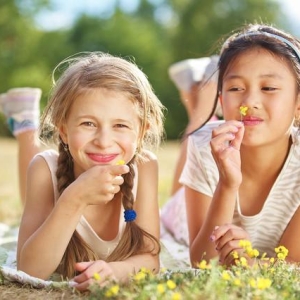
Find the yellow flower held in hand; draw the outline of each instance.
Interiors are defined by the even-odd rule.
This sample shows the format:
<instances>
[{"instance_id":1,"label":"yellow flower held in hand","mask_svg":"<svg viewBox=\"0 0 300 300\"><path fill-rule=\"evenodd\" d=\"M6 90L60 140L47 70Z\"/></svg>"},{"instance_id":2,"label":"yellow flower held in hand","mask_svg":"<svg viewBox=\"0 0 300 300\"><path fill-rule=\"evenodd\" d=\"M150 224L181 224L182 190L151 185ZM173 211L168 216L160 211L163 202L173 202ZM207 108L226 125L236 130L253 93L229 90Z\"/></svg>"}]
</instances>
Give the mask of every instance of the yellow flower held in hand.
<instances>
[{"instance_id":1,"label":"yellow flower held in hand","mask_svg":"<svg viewBox=\"0 0 300 300\"><path fill-rule=\"evenodd\" d=\"M115 164L118 165L124 165L125 163L125 161L121 159L122 160L120 160Z\"/></svg>"},{"instance_id":2,"label":"yellow flower held in hand","mask_svg":"<svg viewBox=\"0 0 300 300\"><path fill-rule=\"evenodd\" d=\"M244 105L240 106L239 110L241 115L244 116L248 115L247 114L248 108L247 106L242 106Z\"/></svg>"}]
</instances>

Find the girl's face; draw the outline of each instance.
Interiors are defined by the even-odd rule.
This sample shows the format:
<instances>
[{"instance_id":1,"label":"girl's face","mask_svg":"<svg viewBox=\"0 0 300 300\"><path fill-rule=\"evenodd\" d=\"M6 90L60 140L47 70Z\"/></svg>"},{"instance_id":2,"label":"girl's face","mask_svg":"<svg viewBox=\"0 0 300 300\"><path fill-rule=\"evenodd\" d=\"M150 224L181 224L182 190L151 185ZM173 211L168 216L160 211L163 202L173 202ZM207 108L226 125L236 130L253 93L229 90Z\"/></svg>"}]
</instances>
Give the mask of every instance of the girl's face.
<instances>
[{"instance_id":1,"label":"girl's face","mask_svg":"<svg viewBox=\"0 0 300 300\"><path fill-rule=\"evenodd\" d=\"M243 120L245 127L245 134L243 140L244 145L253 145L271 142L283 137L288 138L290 134L290 130L295 116L300 114L300 98L293 69L287 62L261 48L258 48L250 50L243 54L238 56L230 65L224 75L222 91L221 95L223 112L225 120ZM245 116L241 116L240 110L240 106L244 106L249 107Z\"/></svg>"},{"instance_id":2,"label":"girl's face","mask_svg":"<svg viewBox=\"0 0 300 300\"><path fill-rule=\"evenodd\" d=\"M69 149L74 161L74 170L76 178L83 172L95 165L117 164L118 161L123 160L127 163L131 160L135 153L138 143L140 128L140 121L138 115L138 109L129 98L127 94L100 88L92 90L75 99L71 107L66 123L61 129L61 136L64 142L69 145Z\"/></svg>"}]
</instances>

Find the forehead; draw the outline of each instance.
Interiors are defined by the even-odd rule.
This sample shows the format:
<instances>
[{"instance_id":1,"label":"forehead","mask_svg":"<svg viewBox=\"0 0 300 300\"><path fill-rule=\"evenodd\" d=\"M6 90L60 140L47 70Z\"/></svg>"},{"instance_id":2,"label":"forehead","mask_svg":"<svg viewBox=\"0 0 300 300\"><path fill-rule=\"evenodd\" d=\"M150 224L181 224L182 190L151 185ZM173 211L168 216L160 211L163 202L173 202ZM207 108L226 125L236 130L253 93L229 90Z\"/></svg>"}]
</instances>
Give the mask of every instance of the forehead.
<instances>
[{"instance_id":1,"label":"forehead","mask_svg":"<svg viewBox=\"0 0 300 300\"><path fill-rule=\"evenodd\" d=\"M244 68L250 68L255 72L256 70L260 70L260 72L279 74L283 72L288 73L291 77L292 75L296 81L296 74L291 63L284 57L276 54L263 48L259 47L255 47L242 52L235 56L230 62L227 66L225 71L224 76L233 71L237 71L238 70L242 72Z\"/></svg>"}]
</instances>

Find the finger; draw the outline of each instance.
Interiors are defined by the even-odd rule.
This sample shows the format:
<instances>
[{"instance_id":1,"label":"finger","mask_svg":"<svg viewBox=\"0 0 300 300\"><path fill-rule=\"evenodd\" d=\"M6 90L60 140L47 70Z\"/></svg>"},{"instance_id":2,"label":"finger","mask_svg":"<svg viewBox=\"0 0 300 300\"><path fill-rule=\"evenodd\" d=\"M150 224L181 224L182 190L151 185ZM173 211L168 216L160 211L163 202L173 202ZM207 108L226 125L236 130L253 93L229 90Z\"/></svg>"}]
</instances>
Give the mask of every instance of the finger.
<instances>
[{"instance_id":1,"label":"finger","mask_svg":"<svg viewBox=\"0 0 300 300\"><path fill-rule=\"evenodd\" d=\"M112 184L115 185L122 185L124 183L124 179L123 177L119 175L120 176L115 176L112 181Z\"/></svg>"},{"instance_id":2,"label":"finger","mask_svg":"<svg viewBox=\"0 0 300 300\"><path fill-rule=\"evenodd\" d=\"M213 138L221 134L228 133L226 132L237 133L239 129L239 128L243 127L243 123L239 121L233 120L232 121L228 121L224 123L219 126L214 128L212 132L212 138Z\"/></svg>"},{"instance_id":3,"label":"finger","mask_svg":"<svg viewBox=\"0 0 300 300\"><path fill-rule=\"evenodd\" d=\"M73 278L74 281L78 283L82 283L89 280L90 278L94 279L94 274L96 273L100 273L102 269L101 267L101 263L98 262L100 261L93 261L89 262L80 262L75 264L75 269L81 273Z\"/></svg>"},{"instance_id":4,"label":"finger","mask_svg":"<svg viewBox=\"0 0 300 300\"><path fill-rule=\"evenodd\" d=\"M213 231L212 232L211 236L211 240L215 242L223 236L229 229L230 227L231 229L232 224L223 224L225 225L215 226L215 227Z\"/></svg>"},{"instance_id":5,"label":"finger","mask_svg":"<svg viewBox=\"0 0 300 300\"><path fill-rule=\"evenodd\" d=\"M230 146L237 150L240 150L240 148L244 134L245 130L245 127L243 126L241 126L238 131L235 135L234 139L230 142ZM242 121L241 124L243 124Z\"/></svg>"},{"instance_id":6,"label":"finger","mask_svg":"<svg viewBox=\"0 0 300 300\"><path fill-rule=\"evenodd\" d=\"M233 258L233 252L236 251L241 250L241 248L239 245L239 240L232 240L227 243L221 248L218 248L219 260L220 262L224 263L226 259L227 259L231 260L231 256ZM227 257L229 257L230 255L230 258Z\"/></svg>"},{"instance_id":7,"label":"finger","mask_svg":"<svg viewBox=\"0 0 300 300\"><path fill-rule=\"evenodd\" d=\"M239 240L246 239L247 237L247 233L242 228L235 226L228 226L226 232L222 231L222 235L218 238L219 234L218 231L215 235L216 239L215 242L218 249L221 249L224 245L232 240Z\"/></svg>"},{"instance_id":8,"label":"finger","mask_svg":"<svg viewBox=\"0 0 300 300\"><path fill-rule=\"evenodd\" d=\"M95 280L91 279L89 279L85 281L80 283L75 284L74 286L77 290L81 292L86 291L90 288L89 287L95 283Z\"/></svg>"},{"instance_id":9,"label":"finger","mask_svg":"<svg viewBox=\"0 0 300 300\"><path fill-rule=\"evenodd\" d=\"M94 262L92 261L88 262L79 262L75 264L75 267L76 271L81 272L82 272L91 266Z\"/></svg>"},{"instance_id":10,"label":"finger","mask_svg":"<svg viewBox=\"0 0 300 300\"><path fill-rule=\"evenodd\" d=\"M125 165L113 165L111 166L110 167L110 173L113 175L120 175L128 173L130 170L129 166Z\"/></svg>"}]
</instances>

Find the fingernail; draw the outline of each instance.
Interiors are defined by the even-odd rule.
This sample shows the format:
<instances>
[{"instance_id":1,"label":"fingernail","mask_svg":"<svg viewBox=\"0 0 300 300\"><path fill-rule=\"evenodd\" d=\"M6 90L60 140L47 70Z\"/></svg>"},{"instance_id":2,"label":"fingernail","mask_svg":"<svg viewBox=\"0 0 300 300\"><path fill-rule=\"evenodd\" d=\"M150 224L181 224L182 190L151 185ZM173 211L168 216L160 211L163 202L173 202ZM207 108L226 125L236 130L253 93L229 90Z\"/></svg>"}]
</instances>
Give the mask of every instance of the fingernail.
<instances>
[{"instance_id":1,"label":"fingernail","mask_svg":"<svg viewBox=\"0 0 300 300\"><path fill-rule=\"evenodd\" d=\"M211 235L210 238L211 241L215 241L215 236L213 235Z\"/></svg>"},{"instance_id":2,"label":"fingernail","mask_svg":"<svg viewBox=\"0 0 300 300\"><path fill-rule=\"evenodd\" d=\"M218 226L216 226L215 225L214 230L216 230L220 227Z\"/></svg>"}]
</instances>

